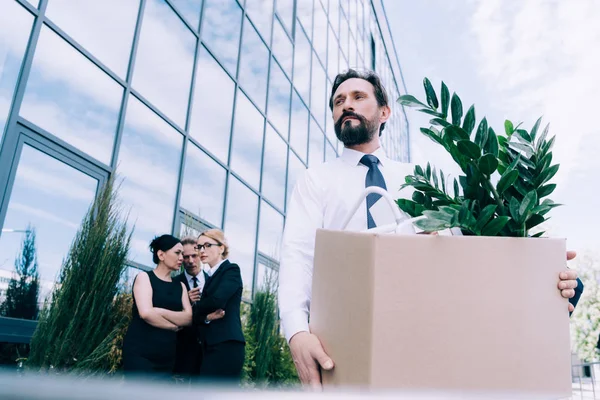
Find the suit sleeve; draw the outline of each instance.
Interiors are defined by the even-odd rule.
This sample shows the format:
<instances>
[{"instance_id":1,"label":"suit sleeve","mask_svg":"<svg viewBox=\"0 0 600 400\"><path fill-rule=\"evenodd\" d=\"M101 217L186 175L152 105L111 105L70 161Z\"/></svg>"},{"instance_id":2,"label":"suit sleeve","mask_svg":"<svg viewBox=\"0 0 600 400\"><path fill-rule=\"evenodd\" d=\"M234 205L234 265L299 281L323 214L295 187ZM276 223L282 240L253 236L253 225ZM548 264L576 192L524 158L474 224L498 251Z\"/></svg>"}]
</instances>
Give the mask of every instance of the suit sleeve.
<instances>
[{"instance_id":1,"label":"suit sleeve","mask_svg":"<svg viewBox=\"0 0 600 400\"><path fill-rule=\"evenodd\" d=\"M228 300L243 286L241 278L240 269L238 265L231 265L225 272L224 270L220 281L214 293L206 297L202 297L199 301L194 304L193 309L193 314L195 322L202 322L206 315L211 313L219 309L225 309Z\"/></svg>"},{"instance_id":2,"label":"suit sleeve","mask_svg":"<svg viewBox=\"0 0 600 400\"><path fill-rule=\"evenodd\" d=\"M574 289L575 293L574 297L570 298L569 301L575 308L583 292L584 288L583 282L578 278L577 279L578 286ZM571 312L570 315L572 314Z\"/></svg>"}]
</instances>

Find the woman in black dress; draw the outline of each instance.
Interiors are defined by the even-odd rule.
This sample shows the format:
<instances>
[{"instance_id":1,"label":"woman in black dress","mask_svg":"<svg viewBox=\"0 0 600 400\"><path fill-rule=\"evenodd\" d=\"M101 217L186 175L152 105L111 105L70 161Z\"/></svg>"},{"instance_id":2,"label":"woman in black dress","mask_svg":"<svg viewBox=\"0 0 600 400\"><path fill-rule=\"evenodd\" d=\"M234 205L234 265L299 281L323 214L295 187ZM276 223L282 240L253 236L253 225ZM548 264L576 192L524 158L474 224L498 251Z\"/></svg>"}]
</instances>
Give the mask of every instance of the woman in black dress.
<instances>
[{"instance_id":1,"label":"woman in black dress","mask_svg":"<svg viewBox=\"0 0 600 400\"><path fill-rule=\"evenodd\" d=\"M182 282L173 282L171 278L171 272L179 270L183 260L183 248L178 238L170 235L163 235L151 241L150 248L153 254L153 260L157 265L154 270L140 272L133 282L133 312L132 319L125 337L123 347L123 357L124 369L127 373L148 374L147 378L170 378L174 366L176 354L176 332L183 327L191 324L192 318L192 311L186 290Z\"/></svg>"}]
</instances>

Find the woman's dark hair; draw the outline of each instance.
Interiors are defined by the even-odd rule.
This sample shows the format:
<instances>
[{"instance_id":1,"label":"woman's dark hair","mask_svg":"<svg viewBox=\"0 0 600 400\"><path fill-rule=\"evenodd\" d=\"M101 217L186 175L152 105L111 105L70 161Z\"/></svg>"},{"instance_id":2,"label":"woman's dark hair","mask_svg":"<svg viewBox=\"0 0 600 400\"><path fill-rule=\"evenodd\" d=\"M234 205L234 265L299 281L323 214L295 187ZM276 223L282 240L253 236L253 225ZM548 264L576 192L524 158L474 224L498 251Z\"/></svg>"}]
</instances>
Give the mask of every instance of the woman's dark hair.
<instances>
[{"instance_id":1,"label":"woman's dark hair","mask_svg":"<svg viewBox=\"0 0 600 400\"><path fill-rule=\"evenodd\" d=\"M181 243L179 239L169 234L165 234L160 236L155 237L151 242L149 246L150 250L153 254L153 262L157 265L160 261L158 257L158 251L161 251L165 252L169 250L179 243Z\"/></svg>"},{"instance_id":2,"label":"woman's dark hair","mask_svg":"<svg viewBox=\"0 0 600 400\"><path fill-rule=\"evenodd\" d=\"M379 77L375 72L371 71L361 72L351 69L347 71L339 74L335 78L333 84L329 102L329 107L333 112L333 96L340 85L347 80L354 78L365 80L373 85L375 97L380 108L389 105L387 93ZM381 124L379 134L384 130L385 122Z\"/></svg>"}]
</instances>

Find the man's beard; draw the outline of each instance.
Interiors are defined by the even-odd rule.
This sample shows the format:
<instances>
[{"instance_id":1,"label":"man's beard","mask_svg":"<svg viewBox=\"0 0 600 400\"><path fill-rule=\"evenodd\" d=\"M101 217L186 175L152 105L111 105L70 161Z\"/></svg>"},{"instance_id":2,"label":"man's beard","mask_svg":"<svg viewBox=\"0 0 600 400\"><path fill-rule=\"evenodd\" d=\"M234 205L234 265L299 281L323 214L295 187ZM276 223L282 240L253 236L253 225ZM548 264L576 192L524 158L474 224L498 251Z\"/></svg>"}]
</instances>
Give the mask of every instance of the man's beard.
<instances>
[{"instance_id":1,"label":"man's beard","mask_svg":"<svg viewBox=\"0 0 600 400\"><path fill-rule=\"evenodd\" d=\"M371 141L377 130L376 121L372 121L368 120L363 116L350 111L343 113L334 125L336 136L346 147L359 145L367 143ZM351 117L356 118L359 122L358 126L353 126L351 120L348 120L342 123L345 117Z\"/></svg>"}]
</instances>

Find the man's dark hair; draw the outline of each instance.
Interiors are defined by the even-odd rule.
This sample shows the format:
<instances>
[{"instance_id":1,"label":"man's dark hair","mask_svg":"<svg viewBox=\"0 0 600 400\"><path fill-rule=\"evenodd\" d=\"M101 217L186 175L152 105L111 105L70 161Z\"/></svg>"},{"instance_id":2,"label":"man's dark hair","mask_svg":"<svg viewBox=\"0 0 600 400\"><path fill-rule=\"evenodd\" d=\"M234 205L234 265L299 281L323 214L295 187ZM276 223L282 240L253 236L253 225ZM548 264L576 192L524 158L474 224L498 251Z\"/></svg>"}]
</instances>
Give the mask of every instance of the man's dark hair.
<instances>
[{"instance_id":1,"label":"man's dark hair","mask_svg":"<svg viewBox=\"0 0 600 400\"><path fill-rule=\"evenodd\" d=\"M379 77L375 72L371 71L360 72L352 69L349 69L348 71L338 74L334 80L330 97L329 104L330 109L333 111L333 97L338 87L344 82L349 79L356 78L365 80L373 85L375 97L379 106L379 107L388 106L388 95ZM385 122L381 124L379 134L380 136L386 124Z\"/></svg>"}]
</instances>

